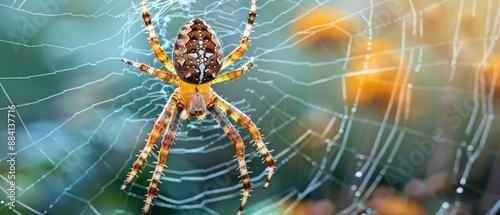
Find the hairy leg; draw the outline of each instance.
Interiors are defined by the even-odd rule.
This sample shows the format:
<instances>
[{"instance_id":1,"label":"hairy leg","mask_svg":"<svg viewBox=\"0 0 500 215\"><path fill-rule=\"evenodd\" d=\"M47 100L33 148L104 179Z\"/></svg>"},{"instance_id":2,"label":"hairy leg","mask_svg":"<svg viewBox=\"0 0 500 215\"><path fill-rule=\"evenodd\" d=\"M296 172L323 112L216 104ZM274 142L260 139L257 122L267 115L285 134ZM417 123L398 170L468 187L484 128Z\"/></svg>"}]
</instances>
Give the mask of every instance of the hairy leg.
<instances>
[{"instance_id":1,"label":"hairy leg","mask_svg":"<svg viewBox=\"0 0 500 215\"><path fill-rule=\"evenodd\" d=\"M238 69L218 76L213 80L209 83L214 84L234 79L240 76L249 69L253 66L253 64L252 62L248 62L248 63L244 65Z\"/></svg>"},{"instance_id":2,"label":"hairy leg","mask_svg":"<svg viewBox=\"0 0 500 215\"><path fill-rule=\"evenodd\" d=\"M242 36L242 40L240 46L237 47L228 57L224 59L221 68L222 71L224 69L242 56L245 52L247 48L249 42L249 38L254 21L256 17L256 0L252 0L251 3L251 8L249 14L248 21L246 25L245 30Z\"/></svg>"},{"instance_id":3,"label":"hairy leg","mask_svg":"<svg viewBox=\"0 0 500 215\"><path fill-rule=\"evenodd\" d=\"M148 139L145 139L147 143L144 148L138 156L138 157L134 164L132 169L124 183L121 188L122 191L127 187L137 174L139 171L145 160L154 146L157 139L164 127L168 122L174 110L174 108L177 104L179 93L176 91L170 98L162 112L159 116L150 134Z\"/></svg>"},{"instance_id":4,"label":"hairy leg","mask_svg":"<svg viewBox=\"0 0 500 215\"><path fill-rule=\"evenodd\" d=\"M146 0L142 0L142 16L146 26L151 44L154 52L159 61L161 62L168 71L174 74L176 74L176 72L173 64L166 54L164 50L161 48L157 39L157 36L155 32L154 27L151 22L150 16L148 12L146 4Z\"/></svg>"},{"instance_id":5,"label":"hairy leg","mask_svg":"<svg viewBox=\"0 0 500 215\"><path fill-rule=\"evenodd\" d=\"M247 199L248 199L251 186L245 159L244 156L245 147L238 132L221 111L217 106L213 105L208 108L208 110L212 115L219 123L227 134L231 140L234 144L235 142L237 159L239 164L239 169L242 179L243 186L244 188L243 192L243 196L241 200L241 204L238 213L240 215L246 204Z\"/></svg>"},{"instance_id":6,"label":"hairy leg","mask_svg":"<svg viewBox=\"0 0 500 215\"><path fill-rule=\"evenodd\" d=\"M125 63L126 63L143 71L150 74L154 75L159 78L163 79L163 80L174 84L179 85L181 80L177 77L165 71L154 68L141 63L139 63L125 59L120 59Z\"/></svg>"},{"instance_id":7,"label":"hairy leg","mask_svg":"<svg viewBox=\"0 0 500 215\"><path fill-rule=\"evenodd\" d=\"M256 126L247 115L242 112L230 104L214 92L213 91L214 98L212 103L228 115L234 120L249 130L252 137L258 149L257 149L260 154L264 156L264 160L268 163L268 177L263 187L266 188L269 184L273 174L274 166L274 161L270 152L267 148L265 143L263 143L261 136Z\"/></svg>"},{"instance_id":8,"label":"hairy leg","mask_svg":"<svg viewBox=\"0 0 500 215\"><path fill-rule=\"evenodd\" d=\"M172 117L166 130L163 138L161 147L159 151L158 160L156 163L156 167L153 173L153 177L152 178L149 186L148 191L143 210L143 214L145 215L148 213L149 209L152 204L152 201L155 196L156 191L158 190L157 185L160 180L161 175L163 175L162 171L165 164L164 164L169 150L174 140L177 128L180 121L180 116L184 107L177 104L173 110Z\"/></svg>"}]
</instances>

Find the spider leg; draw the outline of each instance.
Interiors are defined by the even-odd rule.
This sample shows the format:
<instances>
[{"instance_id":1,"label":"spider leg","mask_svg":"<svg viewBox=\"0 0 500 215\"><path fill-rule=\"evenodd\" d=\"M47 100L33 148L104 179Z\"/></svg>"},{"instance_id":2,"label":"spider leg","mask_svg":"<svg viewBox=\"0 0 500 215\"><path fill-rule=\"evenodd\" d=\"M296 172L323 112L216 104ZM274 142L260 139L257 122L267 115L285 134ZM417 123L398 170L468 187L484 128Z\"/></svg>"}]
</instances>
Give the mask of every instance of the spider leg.
<instances>
[{"instance_id":1,"label":"spider leg","mask_svg":"<svg viewBox=\"0 0 500 215\"><path fill-rule=\"evenodd\" d=\"M177 104L173 110L172 116L164 135L162 142L162 145L159 151L158 160L156 163L156 167L153 173L153 176L149 185L148 190L147 196L143 210L143 215L147 214L151 205L152 205L152 201L155 196L156 191L158 190L157 185L160 179L166 158L169 150L175 137L176 132L178 125L180 121L180 117L184 106Z\"/></svg>"},{"instance_id":2,"label":"spider leg","mask_svg":"<svg viewBox=\"0 0 500 215\"><path fill-rule=\"evenodd\" d=\"M224 59L221 68L222 71L224 69L242 56L246 50L247 47L249 42L249 35L250 35L254 20L255 20L256 16L256 0L252 0L251 2L251 6L249 14L248 21L246 25L245 30L242 36L242 40L240 46L237 47L229 56Z\"/></svg>"},{"instance_id":3,"label":"spider leg","mask_svg":"<svg viewBox=\"0 0 500 215\"><path fill-rule=\"evenodd\" d=\"M137 174L154 145L159 135L165 126L168 122L174 110L174 108L177 104L179 93L176 91L170 98L162 112L159 116L155 124L153 129L150 134L148 140L147 138L147 143L135 162L132 169L124 183L121 188L122 191L127 187Z\"/></svg>"},{"instance_id":4,"label":"spider leg","mask_svg":"<svg viewBox=\"0 0 500 215\"><path fill-rule=\"evenodd\" d=\"M251 186L245 159L244 156L245 147L242 141L241 137L237 131L222 112L216 105L212 105L207 109L219 123L227 134L231 140L231 141L235 143L236 147L236 152L237 158L239 165L239 169L242 179L243 186L244 188L243 192L243 196L241 200L241 204L239 208L238 215L240 215L246 204L247 199L248 199Z\"/></svg>"},{"instance_id":5,"label":"spider leg","mask_svg":"<svg viewBox=\"0 0 500 215\"><path fill-rule=\"evenodd\" d=\"M166 54L164 50L161 48L157 39L157 36L155 32L154 27L151 22L150 16L148 12L146 4L146 0L142 0L142 16L146 26L147 32L148 30L149 37L152 47L153 50L158 59L165 67L168 71L174 73L172 74L176 74L175 69L173 64Z\"/></svg>"},{"instance_id":6,"label":"spider leg","mask_svg":"<svg viewBox=\"0 0 500 215\"><path fill-rule=\"evenodd\" d=\"M262 188L267 188L271 180L273 174L274 166L274 161L270 152L267 148L265 143L263 143L261 136L256 126L247 115L242 112L233 106L214 92L213 93L214 96L213 101L214 105L219 108L233 119L243 126L249 130L252 137L257 146L258 152L264 156L264 160L268 163L268 176L266 182Z\"/></svg>"},{"instance_id":7,"label":"spider leg","mask_svg":"<svg viewBox=\"0 0 500 215\"><path fill-rule=\"evenodd\" d=\"M237 78L253 66L253 64L251 60L250 62L249 62L238 69L224 74L216 77L216 78L209 83L214 84L227 81L233 79Z\"/></svg>"},{"instance_id":8,"label":"spider leg","mask_svg":"<svg viewBox=\"0 0 500 215\"><path fill-rule=\"evenodd\" d=\"M120 59L125 63L126 63L143 71L150 74L154 75L159 78L163 79L163 80L174 84L179 85L181 80L177 77L165 71L160 70L153 67L151 67L141 63L139 63L125 59Z\"/></svg>"}]
</instances>

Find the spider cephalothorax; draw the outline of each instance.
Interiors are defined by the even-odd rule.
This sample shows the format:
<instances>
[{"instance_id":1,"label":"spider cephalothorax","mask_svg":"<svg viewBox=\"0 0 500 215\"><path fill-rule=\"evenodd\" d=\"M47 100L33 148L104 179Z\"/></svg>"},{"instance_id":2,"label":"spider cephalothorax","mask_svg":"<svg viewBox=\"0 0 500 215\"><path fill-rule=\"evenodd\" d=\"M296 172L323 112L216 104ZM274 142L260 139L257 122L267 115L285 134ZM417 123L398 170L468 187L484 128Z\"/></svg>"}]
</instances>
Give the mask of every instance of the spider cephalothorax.
<instances>
[{"instance_id":1,"label":"spider cephalothorax","mask_svg":"<svg viewBox=\"0 0 500 215\"><path fill-rule=\"evenodd\" d=\"M222 53L219 41L214 31L202 19L192 19L182 29L178 35L173 54L173 58L174 66L179 77L184 81L193 84L200 84L208 82L212 80L217 76L222 64Z\"/></svg>"},{"instance_id":2,"label":"spider cephalothorax","mask_svg":"<svg viewBox=\"0 0 500 215\"><path fill-rule=\"evenodd\" d=\"M196 116L200 118L208 111L219 123L236 147L236 154L243 185L243 195L239 209L238 214L242 212L249 196L251 185L245 159L245 147L239 133L226 117L224 113L249 130L259 153L264 156L264 160L268 165L268 176L263 188L269 185L274 170L274 160L262 139L258 129L249 117L215 93L210 86L214 84L234 79L238 77L253 66L251 61L238 69L221 75L217 74L243 55L248 45L249 37L256 14L256 0L251 0L251 7L246 27L242 37L242 42L229 56L223 59L221 46L214 31L201 19L190 20L180 31L173 51L173 63L167 56L159 44L146 7L146 0L142 0L142 14L153 50L156 56L163 65L167 71L160 70L143 64L123 59L122 61L158 77L167 82L177 85L178 87L171 95L165 107L156 122L150 134L146 145L140 154L127 178L121 188L123 191L137 174L145 160L154 146L163 129L167 126L161 144L155 169L149 187L142 214L147 214L154 198L167 155L175 136L176 130L181 119L181 114L185 109L189 115Z\"/></svg>"}]
</instances>

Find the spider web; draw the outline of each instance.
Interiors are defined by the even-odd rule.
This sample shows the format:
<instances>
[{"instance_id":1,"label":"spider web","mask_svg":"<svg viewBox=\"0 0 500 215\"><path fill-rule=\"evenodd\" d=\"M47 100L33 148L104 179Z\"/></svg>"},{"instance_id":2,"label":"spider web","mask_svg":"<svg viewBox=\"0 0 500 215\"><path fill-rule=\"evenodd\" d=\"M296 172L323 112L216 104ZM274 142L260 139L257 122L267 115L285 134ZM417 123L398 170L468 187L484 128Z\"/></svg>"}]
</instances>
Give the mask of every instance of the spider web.
<instances>
[{"instance_id":1,"label":"spider web","mask_svg":"<svg viewBox=\"0 0 500 215\"><path fill-rule=\"evenodd\" d=\"M251 136L242 126L237 126L245 143L253 187L244 214L358 214L363 213L402 214L498 213L500 207L499 168L500 163L498 110L499 106L498 41L500 22L500 4L498 0L445 0L441 1L419 0L346 1L314 0L259 1L257 5L257 16L248 50L243 57L228 69L234 69L253 58L256 66L236 80L214 86L214 90L252 117L276 159L276 172L268 189L261 189L267 173L251 143ZM153 152L138 178L123 192L120 187L169 95L175 90L172 86L120 62L121 57L161 67L150 50L141 16L140 1L78 1L72 0L20 1L13 0L0 2L2 69L0 77L1 147L0 214L139 214L157 154ZM204 120L187 119L179 128L175 142L169 153L152 214L234 214L237 210L242 187L234 158L234 145L211 116ZM177 33L189 18L203 18L217 33L226 55L239 44L249 10L249 2L244 0L200 1L156 1L148 1L153 22L163 48L170 54ZM15 105L15 151L8 150L8 111L11 104ZM15 175L15 199L10 194L11 175ZM11 157L15 157L15 165L11 165ZM15 207L8 206L15 200Z\"/></svg>"}]
</instances>

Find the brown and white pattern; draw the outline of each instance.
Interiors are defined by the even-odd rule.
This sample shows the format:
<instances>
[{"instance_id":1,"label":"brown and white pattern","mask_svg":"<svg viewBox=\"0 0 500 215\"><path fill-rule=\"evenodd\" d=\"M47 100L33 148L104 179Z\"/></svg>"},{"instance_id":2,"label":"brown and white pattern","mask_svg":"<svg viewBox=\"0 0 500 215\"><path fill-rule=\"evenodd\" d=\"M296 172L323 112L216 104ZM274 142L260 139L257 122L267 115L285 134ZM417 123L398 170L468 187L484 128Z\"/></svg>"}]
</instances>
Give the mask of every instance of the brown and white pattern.
<instances>
[{"instance_id":1,"label":"brown and white pattern","mask_svg":"<svg viewBox=\"0 0 500 215\"><path fill-rule=\"evenodd\" d=\"M219 41L214 31L201 19L192 19L183 28L178 35L173 54L173 58L175 69L181 79L186 82L194 84L200 84L208 82L214 79L217 75L221 68L222 58L222 53Z\"/></svg>"},{"instance_id":2,"label":"brown and white pattern","mask_svg":"<svg viewBox=\"0 0 500 215\"><path fill-rule=\"evenodd\" d=\"M251 31L256 14L256 0L251 0L251 7L247 24L243 34L241 43L228 57L223 60L222 49L215 33L207 23L200 19L191 20L181 29L174 47L172 62L161 48L158 42L146 5L146 0L142 0L142 14L153 50L156 56L166 69L165 71L139 63L124 59L122 61L145 72L153 75L167 82L179 86L170 97L164 109L158 118L144 148L139 155L121 189L124 190L138 173L141 167L153 148L161 132L166 127L158 154L158 160L149 185L143 210L144 215L148 213L158 188L158 182L160 182L168 152L175 138L176 130L181 120L181 115L185 110L190 115L202 119L207 109L221 126L230 139L235 145L238 164L243 186L243 195L237 214L241 214L249 197L251 183L245 159L245 146L241 137L226 115L249 130L252 137L257 146L257 150L263 157L268 166L268 176L263 188L268 186L272 177L274 168L274 161L256 126L249 117L214 92L210 85L231 80L240 76L253 66L253 59L238 69L226 73L219 76L218 73L243 55L248 45Z\"/></svg>"}]
</instances>

